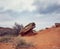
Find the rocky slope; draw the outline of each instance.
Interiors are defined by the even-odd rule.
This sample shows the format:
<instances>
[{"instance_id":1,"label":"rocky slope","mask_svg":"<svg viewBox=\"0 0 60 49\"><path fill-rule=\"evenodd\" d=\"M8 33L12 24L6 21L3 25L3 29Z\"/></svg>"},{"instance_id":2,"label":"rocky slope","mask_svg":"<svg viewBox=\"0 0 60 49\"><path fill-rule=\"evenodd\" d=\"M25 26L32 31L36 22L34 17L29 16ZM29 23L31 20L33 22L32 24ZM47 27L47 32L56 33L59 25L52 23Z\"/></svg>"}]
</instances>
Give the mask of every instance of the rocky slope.
<instances>
[{"instance_id":1,"label":"rocky slope","mask_svg":"<svg viewBox=\"0 0 60 49\"><path fill-rule=\"evenodd\" d=\"M21 38L27 41L28 42L30 42L35 45L35 47L30 49L35 49L33 48L38 49L60 49L60 27L53 27L55 28L51 28L40 31L38 31L36 35L30 36L22 36ZM7 43L9 44L1 43L0 44L0 49L15 49L15 46L13 44ZM19 35L18 37L20 37Z\"/></svg>"}]
</instances>

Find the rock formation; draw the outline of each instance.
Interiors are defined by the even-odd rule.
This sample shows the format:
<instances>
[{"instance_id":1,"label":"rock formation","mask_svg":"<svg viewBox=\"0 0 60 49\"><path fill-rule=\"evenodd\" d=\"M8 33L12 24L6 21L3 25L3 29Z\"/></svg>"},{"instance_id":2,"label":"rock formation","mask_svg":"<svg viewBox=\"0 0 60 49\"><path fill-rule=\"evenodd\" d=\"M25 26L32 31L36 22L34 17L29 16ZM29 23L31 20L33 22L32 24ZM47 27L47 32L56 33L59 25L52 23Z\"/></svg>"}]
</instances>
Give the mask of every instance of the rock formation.
<instances>
[{"instance_id":1,"label":"rock formation","mask_svg":"<svg viewBox=\"0 0 60 49\"><path fill-rule=\"evenodd\" d=\"M30 23L23 28L21 30L19 33L22 35L25 35L28 34L31 30L32 32L34 27L35 29L35 23Z\"/></svg>"},{"instance_id":2,"label":"rock formation","mask_svg":"<svg viewBox=\"0 0 60 49\"><path fill-rule=\"evenodd\" d=\"M56 28L57 27L60 27L60 23L55 23Z\"/></svg>"},{"instance_id":3,"label":"rock formation","mask_svg":"<svg viewBox=\"0 0 60 49\"><path fill-rule=\"evenodd\" d=\"M14 35L18 35L17 31L11 28L8 28L0 27L0 36L11 35L9 36L13 35L16 36Z\"/></svg>"},{"instance_id":4,"label":"rock formation","mask_svg":"<svg viewBox=\"0 0 60 49\"><path fill-rule=\"evenodd\" d=\"M0 27L0 36L10 35L10 36L13 35L13 36L19 35L20 33L21 35L25 35L32 32L33 33L33 28L35 28L35 23L29 23L28 25L25 26L25 27L22 27L20 26L20 29L19 30L14 28L4 28L4 27ZM20 30L20 31L19 31Z\"/></svg>"}]
</instances>

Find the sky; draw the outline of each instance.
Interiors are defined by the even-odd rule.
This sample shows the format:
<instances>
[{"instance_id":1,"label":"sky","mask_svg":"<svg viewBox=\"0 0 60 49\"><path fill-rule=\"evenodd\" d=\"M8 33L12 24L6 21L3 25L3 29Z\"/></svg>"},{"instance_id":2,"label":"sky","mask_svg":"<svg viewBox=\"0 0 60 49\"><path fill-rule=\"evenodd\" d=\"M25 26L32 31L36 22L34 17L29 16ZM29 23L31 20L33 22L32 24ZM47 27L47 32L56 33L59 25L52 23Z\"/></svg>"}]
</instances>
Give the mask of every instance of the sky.
<instances>
[{"instance_id":1,"label":"sky","mask_svg":"<svg viewBox=\"0 0 60 49\"><path fill-rule=\"evenodd\" d=\"M55 24L53 23L60 23L60 0L0 0L0 27L10 27L14 26L14 24L15 22L19 24L23 24L24 26L28 24L28 23L35 22L36 24L36 28L34 29L38 30L48 27L52 26L53 25Z\"/></svg>"}]
</instances>

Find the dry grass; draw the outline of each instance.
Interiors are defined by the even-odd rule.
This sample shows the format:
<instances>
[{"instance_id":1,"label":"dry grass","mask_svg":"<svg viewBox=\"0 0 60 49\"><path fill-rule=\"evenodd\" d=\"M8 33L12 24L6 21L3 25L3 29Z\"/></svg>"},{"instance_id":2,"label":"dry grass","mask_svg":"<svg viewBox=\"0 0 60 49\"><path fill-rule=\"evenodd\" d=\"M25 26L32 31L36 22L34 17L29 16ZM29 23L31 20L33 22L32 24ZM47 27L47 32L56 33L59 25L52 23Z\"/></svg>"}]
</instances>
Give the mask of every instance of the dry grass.
<instances>
[{"instance_id":1,"label":"dry grass","mask_svg":"<svg viewBox=\"0 0 60 49\"><path fill-rule=\"evenodd\" d=\"M0 42L5 42L6 43L11 42L11 37L0 37Z\"/></svg>"},{"instance_id":2,"label":"dry grass","mask_svg":"<svg viewBox=\"0 0 60 49\"><path fill-rule=\"evenodd\" d=\"M13 43L11 44L15 45L15 49L29 49L34 48L34 47L33 43L29 42L25 42L27 41L25 40L20 36L15 37L11 37L3 36L5 37L0 37L0 43Z\"/></svg>"},{"instance_id":3,"label":"dry grass","mask_svg":"<svg viewBox=\"0 0 60 49\"><path fill-rule=\"evenodd\" d=\"M17 43L16 49L28 49L35 48L33 44L34 43L29 43L22 39Z\"/></svg>"}]
</instances>

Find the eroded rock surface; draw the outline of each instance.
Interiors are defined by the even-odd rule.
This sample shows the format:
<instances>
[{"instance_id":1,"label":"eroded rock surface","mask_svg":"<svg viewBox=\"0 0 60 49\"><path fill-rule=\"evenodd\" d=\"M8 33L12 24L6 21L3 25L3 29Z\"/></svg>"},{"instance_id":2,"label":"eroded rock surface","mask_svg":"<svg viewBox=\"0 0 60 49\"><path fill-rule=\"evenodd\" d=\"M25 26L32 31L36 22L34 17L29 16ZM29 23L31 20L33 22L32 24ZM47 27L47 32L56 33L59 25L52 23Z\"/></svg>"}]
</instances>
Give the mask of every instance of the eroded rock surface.
<instances>
[{"instance_id":1,"label":"eroded rock surface","mask_svg":"<svg viewBox=\"0 0 60 49\"><path fill-rule=\"evenodd\" d=\"M23 28L22 29L20 32L21 35L25 35L29 33L31 30L32 32L35 27L35 23L30 23Z\"/></svg>"}]
</instances>

